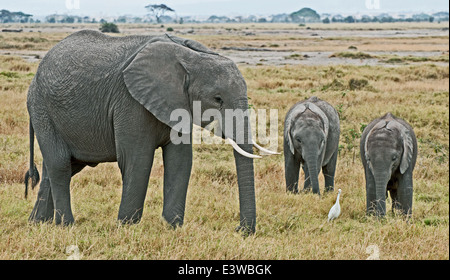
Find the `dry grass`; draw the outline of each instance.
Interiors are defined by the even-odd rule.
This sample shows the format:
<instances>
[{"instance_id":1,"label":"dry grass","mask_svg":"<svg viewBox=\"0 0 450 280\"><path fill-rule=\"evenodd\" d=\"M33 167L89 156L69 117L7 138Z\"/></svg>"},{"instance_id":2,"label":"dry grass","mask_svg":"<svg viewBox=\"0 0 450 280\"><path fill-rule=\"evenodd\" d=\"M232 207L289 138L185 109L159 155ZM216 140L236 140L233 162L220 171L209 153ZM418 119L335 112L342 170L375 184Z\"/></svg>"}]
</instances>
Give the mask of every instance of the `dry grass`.
<instances>
[{"instance_id":1,"label":"dry grass","mask_svg":"<svg viewBox=\"0 0 450 280\"><path fill-rule=\"evenodd\" d=\"M121 194L121 176L115 163L101 164L95 168L87 168L73 178L71 188L75 225L70 227L59 227L48 224L32 225L26 222L37 195L37 190L32 191L27 201L23 197L24 187L22 181L28 162L28 118L25 104L27 88L37 68L37 63L29 63L18 57L0 56L0 259L66 259L66 247L77 244L83 259L366 259L369 255L367 249L371 244L379 247L381 259L449 259L449 160L449 66L420 65L391 67L371 66L275 66L240 67L247 82L250 101L255 109L267 108L279 109L278 150L282 150L282 130L285 113L295 102L314 95L328 101L338 110L341 120L341 142L336 181L336 188L342 188L341 205L343 214L332 224L325 223L327 214L335 199L336 192L319 197L311 194L290 195L285 192L283 156L266 157L255 162L257 214L257 231L255 235L245 238L234 231L239 219L238 192L231 147L218 145L195 145L193 168L187 200L185 226L171 230L161 218L163 173L161 151L157 151L146 199L143 219L139 225L119 226L116 221ZM408 222L390 212L385 219L379 220L365 215L365 192L363 171L358 146L361 127L388 111L406 119L414 127L419 143L419 154L414 176L414 193L413 218ZM47 50L62 33L41 33L48 42L33 42L33 49ZM208 45L222 45L221 36L204 36L199 39ZM35 158L40 171L42 158L36 146ZM363 86L351 89L352 81L360 81Z\"/></svg>"}]
</instances>

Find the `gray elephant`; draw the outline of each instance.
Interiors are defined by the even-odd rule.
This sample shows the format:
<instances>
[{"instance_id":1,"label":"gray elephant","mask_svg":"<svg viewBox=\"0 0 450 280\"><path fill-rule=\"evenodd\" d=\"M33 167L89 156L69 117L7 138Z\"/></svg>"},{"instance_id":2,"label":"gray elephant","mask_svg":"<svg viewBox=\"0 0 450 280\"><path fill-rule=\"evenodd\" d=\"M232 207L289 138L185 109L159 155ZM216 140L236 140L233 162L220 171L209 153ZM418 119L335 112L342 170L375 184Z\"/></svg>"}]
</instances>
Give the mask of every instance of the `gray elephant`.
<instances>
[{"instance_id":1,"label":"gray elephant","mask_svg":"<svg viewBox=\"0 0 450 280\"><path fill-rule=\"evenodd\" d=\"M145 36L110 37L99 32L84 30L70 35L51 49L41 62L29 89L27 103L30 119L30 168L26 175L26 193L28 179L32 178L32 188L40 179L33 162L33 142L35 132L43 157L42 180L35 205L29 219L34 222L55 220L56 224L70 224L75 221L72 214L69 188L71 177L87 166L95 166L99 163L117 161L122 175L123 189L118 218L122 223L137 223L141 218L155 149L162 147L164 170L164 195L162 216L172 226L182 226L184 219L185 203L192 163L192 142L177 144L171 141L171 135L186 136L191 139L192 123L204 127L212 121L190 118L187 130L171 117L174 110L180 109L192 115L194 101L201 101L201 113L209 109L215 109L222 114L228 109L248 109L246 83L237 67L232 61L213 52L198 42L167 35L151 37ZM246 124L243 128L225 129L225 122L221 124L223 132L219 136L233 140L244 139L240 144L232 141L237 172L240 206L240 229L254 232L256 220L252 139L248 117L243 113L240 122Z\"/></svg>"},{"instance_id":2,"label":"gray elephant","mask_svg":"<svg viewBox=\"0 0 450 280\"><path fill-rule=\"evenodd\" d=\"M383 217L386 213L386 203L387 191L389 191L392 199L393 210L396 209L409 216L412 212L413 186L413 171L418 153L416 137L413 130L409 124L402 119L395 117L392 113L388 113L380 118L373 120L363 131L360 142L360 153L365 172L366 190L367 213Z\"/></svg>"},{"instance_id":3,"label":"gray elephant","mask_svg":"<svg viewBox=\"0 0 450 280\"><path fill-rule=\"evenodd\" d=\"M308 190L312 187L313 193L320 194L318 176L321 167L325 180L325 190L328 191L334 190L334 179L337 160L340 130L339 116L335 109L328 103L316 97L312 97L306 100L296 103L288 112L285 119L284 132L285 175L287 191L298 193L299 171L301 164L305 175L304 190Z\"/></svg>"}]
</instances>

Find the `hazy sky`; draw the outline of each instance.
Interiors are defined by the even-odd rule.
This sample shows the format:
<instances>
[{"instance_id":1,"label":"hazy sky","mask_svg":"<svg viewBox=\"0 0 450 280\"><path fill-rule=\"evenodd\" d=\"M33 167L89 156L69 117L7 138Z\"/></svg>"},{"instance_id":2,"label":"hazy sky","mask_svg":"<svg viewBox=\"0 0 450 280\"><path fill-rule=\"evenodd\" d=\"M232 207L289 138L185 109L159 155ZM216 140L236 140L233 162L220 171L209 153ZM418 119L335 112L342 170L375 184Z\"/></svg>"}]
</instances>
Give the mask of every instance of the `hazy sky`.
<instances>
[{"instance_id":1,"label":"hazy sky","mask_svg":"<svg viewBox=\"0 0 450 280\"><path fill-rule=\"evenodd\" d=\"M140 16L147 13L144 7L149 4L165 4L175 10L179 16L194 15L267 15L292 12L308 6L320 13L362 13L366 14L388 12L426 12L449 11L449 0L410 0L406 1L396 0L285 0L154 0L40 0L0 0L0 9L6 9L12 11L21 11L37 16L55 13L79 15L108 15L115 16L129 14Z\"/></svg>"}]
</instances>

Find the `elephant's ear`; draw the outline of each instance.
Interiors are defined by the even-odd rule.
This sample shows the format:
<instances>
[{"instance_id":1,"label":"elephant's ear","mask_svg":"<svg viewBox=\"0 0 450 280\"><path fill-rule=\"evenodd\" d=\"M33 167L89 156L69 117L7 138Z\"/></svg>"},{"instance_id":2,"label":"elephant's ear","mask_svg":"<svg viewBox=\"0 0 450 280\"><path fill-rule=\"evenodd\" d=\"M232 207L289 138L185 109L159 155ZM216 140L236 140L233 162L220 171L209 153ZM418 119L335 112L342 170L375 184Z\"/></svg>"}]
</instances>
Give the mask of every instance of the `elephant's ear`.
<instances>
[{"instance_id":1,"label":"elephant's ear","mask_svg":"<svg viewBox=\"0 0 450 280\"><path fill-rule=\"evenodd\" d=\"M186 48L173 43L161 42L152 42L143 47L123 72L123 76L126 86L132 97L140 103L160 121L175 129L180 126L175 126L180 120L170 120L171 113L177 109L184 109L190 113L189 98L185 89L186 80L188 79L187 72L179 58L183 52L190 51Z\"/></svg>"},{"instance_id":2,"label":"elephant's ear","mask_svg":"<svg viewBox=\"0 0 450 280\"><path fill-rule=\"evenodd\" d=\"M369 160L368 149L368 140L370 136L374 131L382 128L386 126L387 122L384 120L380 120L377 124L373 126L371 130L368 132L365 141L364 148L365 158L367 162Z\"/></svg>"},{"instance_id":3,"label":"elephant's ear","mask_svg":"<svg viewBox=\"0 0 450 280\"><path fill-rule=\"evenodd\" d=\"M297 105L288 113L288 114L285 121L285 138L292 154L294 154L294 147L293 142L290 131L294 120L295 120L295 117L301 114L306 110L306 106L302 103Z\"/></svg>"},{"instance_id":4,"label":"elephant's ear","mask_svg":"<svg viewBox=\"0 0 450 280\"><path fill-rule=\"evenodd\" d=\"M329 122L328 118L325 114L318 106L313 103L308 102L307 105L308 108L313 112L318 115L322 120L324 127L325 139L327 139L329 128Z\"/></svg>"},{"instance_id":5,"label":"elephant's ear","mask_svg":"<svg viewBox=\"0 0 450 280\"><path fill-rule=\"evenodd\" d=\"M401 174L404 174L408 168L411 162L413 153L413 141L408 128L406 127L402 124L397 121L391 121L386 127L390 129L395 128L399 131L402 138L403 146L403 152L400 164L400 170Z\"/></svg>"}]
</instances>

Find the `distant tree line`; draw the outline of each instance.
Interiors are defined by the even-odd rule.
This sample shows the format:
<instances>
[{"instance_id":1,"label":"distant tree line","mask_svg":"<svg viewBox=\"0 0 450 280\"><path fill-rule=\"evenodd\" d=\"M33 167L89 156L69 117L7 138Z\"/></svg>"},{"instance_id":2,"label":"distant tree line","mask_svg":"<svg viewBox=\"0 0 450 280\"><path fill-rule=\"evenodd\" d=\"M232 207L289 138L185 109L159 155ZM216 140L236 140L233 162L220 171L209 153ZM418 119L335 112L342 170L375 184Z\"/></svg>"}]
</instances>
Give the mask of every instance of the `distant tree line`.
<instances>
[{"instance_id":1,"label":"distant tree line","mask_svg":"<svg viewBox=\"0 0 450 280\"><path fill-rule=\"evenodd\" d=\"M423 13L419 14L415 14L411 16L400 16L394 17L388 14L381 14L376 16L372 16L364 15L360 17L348 16L345 17L340 15L327 16L322 19L322 22L327 24L332 23L339 23L337 22L346 23L350 23L363 22L361 23L378 22L382 23L389 22L424 22L445 21L449 21L449 16L448 12L441 12L430 15Z\"/></svg>"},{"instance_id":2,"label":"distant tree line","mask_svg":"<svg viewBox=\"0 0 450 280\"><path fill-rule=\"evenodd\" d=\"M150 13L141 17L129 15L114 17L95 18L95 17L58 14L47 15L44 21L48 23L103 23L107 22L120 23L199 23L203 22L216 23L298 23L302 24L320 22L327 24L336 23L353 23L360 22L364 23L375 22L383 23L388 22L432 22L449 21L449 12L441 12L430 14L393 15L385 13L371 16L367 15L358 16L354 15L348 15L344 16L337 14L333 15L329 14L325 14L319 15L315 10L308 8L303 8L295 12L288 14L279 14L268 16L254 16L256 15L230 17L213 15L207 18L201 18L193 16L178 17L173 9L163 4L146 5L144 8ZM26 23L41 22L38 20L33 20L32 15L21 12L11 12L7 10L0 10L0 23ZM171 12L172 17L164 13Z\"/></svg>"},{"instance_id":3,"label":"distant tree line","mask_svg":"<svg viewBox=\"0 0 450 280\"><path fill-rule=\"evenodd\" d=\"M32 20L32 15L30 14L26 14L22 12L11 12L7 10L3 9L1 10L0 11L0 23L22 23L35 22L33 21Z\"/></svg>"}]
</instances>

